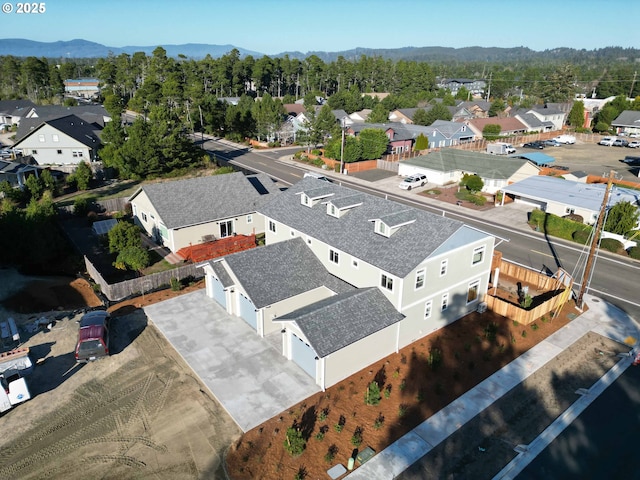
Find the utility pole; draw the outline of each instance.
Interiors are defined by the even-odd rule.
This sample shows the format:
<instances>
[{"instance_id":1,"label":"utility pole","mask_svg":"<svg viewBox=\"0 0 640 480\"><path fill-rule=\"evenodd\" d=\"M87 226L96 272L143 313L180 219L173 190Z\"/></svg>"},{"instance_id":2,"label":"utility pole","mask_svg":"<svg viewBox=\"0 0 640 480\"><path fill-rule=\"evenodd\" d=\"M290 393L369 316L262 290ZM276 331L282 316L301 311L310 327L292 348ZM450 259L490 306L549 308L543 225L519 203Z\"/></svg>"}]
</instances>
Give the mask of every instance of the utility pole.
<instances>
[{"instance_id":1,"label":"utility pole","mask_svg":"<svg viewBox=\"0 0 640 480\"><path fill-rule=\"evenodd\" d=\"M636 80L637 75L637 71L634 71L633 81L632 82L630 90L629 97L632 98L632 95Z\"/></svg>"},{"instance_id":2,"label":"utility pole","mask_svg":"<svg viewBox=\"0 0 640 480\"><path fill-rule=\"evenodd\" d=\"M345 120L343 117L341 120L341 153L340 170L340 174L344 173L343 172L344 160L345 136Z\"/></svg>"},{"instance_id":3,"label":"utility pole","mask_svg":"<svg viewBox=\"0 0 640 480\"><path fill-rule=\"evenodd\" d=\"M489 76L489 82L488 84L487 99L485 100L490 101L491 82L492 78L492 71Z\"/></svg>"},{"instance_id":4,"label":"utility pole","mask_svg":"<svg viewBox=\"0 0 640 480\"><path fill-rule=\"evenodd\" d=\"M599 241L600 234L604 224L609 196L613 183L615 173L612 169L609 175L609 179L607 185L595 229L585 267L580 289L577 297L576 304L577 308L582 309L583 303L583 299L585 292L589 286L591 273L595 260L595 254Z\"/></svg>"}]
</instances>

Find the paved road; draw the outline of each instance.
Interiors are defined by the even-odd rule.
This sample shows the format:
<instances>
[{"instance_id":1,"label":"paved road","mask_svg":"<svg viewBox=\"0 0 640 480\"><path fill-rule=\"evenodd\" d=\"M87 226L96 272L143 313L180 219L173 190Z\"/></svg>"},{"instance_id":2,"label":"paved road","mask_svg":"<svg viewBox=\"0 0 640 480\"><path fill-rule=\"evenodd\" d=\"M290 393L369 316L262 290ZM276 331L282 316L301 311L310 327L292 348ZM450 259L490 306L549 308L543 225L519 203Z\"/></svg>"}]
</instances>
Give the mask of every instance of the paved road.
<instances>
[{"instance_id":1,"label":"paved road","mask_svg":"<svg viewBox=\"0 0 640 480\"><path fill-rule=\"evenodd\" d=\"M640 436L640 367L632 366L589 407L526 468L515 478L519 480L590 479L612 479L635 480L640 479L640 456L638 452Z\"/></svg>"}]
</instances>

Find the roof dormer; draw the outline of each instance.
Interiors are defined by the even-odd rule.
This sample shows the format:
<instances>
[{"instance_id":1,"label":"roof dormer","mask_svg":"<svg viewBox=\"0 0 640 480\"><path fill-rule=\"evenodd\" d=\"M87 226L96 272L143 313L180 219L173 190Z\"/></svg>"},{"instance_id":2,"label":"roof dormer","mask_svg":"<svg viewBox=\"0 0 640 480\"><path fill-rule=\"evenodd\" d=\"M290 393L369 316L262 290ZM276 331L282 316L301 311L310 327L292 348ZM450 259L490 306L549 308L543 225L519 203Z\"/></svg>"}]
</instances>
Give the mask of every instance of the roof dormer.
<instances>
[{"instance_id":1,"label":"roof dormer","mask_svg":"<svg viewBox=\"0 0 640 480\"><path fill-rule=\"evenodd\" d=\"M334 217L339 218L355 207L362 205L364 198L363 194L356 194L345 196L332 198L325 202L327 207L327 214Z\"/></svg>"},{"instance_id":2,"label":"roof dormer","mask_svg":"<svg viewBox=\"0 0 640 480\"><path fill-rule=\"evenodd\" d=\"M323 200L334 195L333 191L328 187L320 187L303 191L299 193L301 200L301 204L307 206L311 208L312 207Z\"/></svg>"},{"instance_id":3,"label":"roof dormer","mask_svg":"<svg viewBox=\"0 0 640 480\"><path fill-rule=\"evenodd\" d=\"M374 223L374 229L375 233L388 237L389 237L399 230L403 226L408 225L415 222L416 220L415 212L408 210L398 212L386 215L376 219L373 219Z\"/></svg>"}]
</instances>

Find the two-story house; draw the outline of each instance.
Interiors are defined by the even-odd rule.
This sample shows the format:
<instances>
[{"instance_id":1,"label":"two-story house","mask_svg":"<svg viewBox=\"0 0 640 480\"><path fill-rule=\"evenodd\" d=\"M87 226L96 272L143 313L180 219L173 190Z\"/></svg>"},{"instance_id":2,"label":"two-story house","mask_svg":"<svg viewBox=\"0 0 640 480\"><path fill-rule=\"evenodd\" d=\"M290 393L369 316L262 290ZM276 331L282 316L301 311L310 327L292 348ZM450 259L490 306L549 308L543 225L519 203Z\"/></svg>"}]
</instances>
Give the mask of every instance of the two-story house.
<instances>
[{"instance_id":1,"label":"two-story house","mask_svg":"<svg viewBox=\"0 0 640 480\"><path fill-rule=\"evenodd\" d=\"M299 365L314 378L320 387L325 388L476 309L487 290L494 246L494 237L455 220L312 178L304 178L258 210L266 221L266 246L228 256L205 264L207 294L218 301L228 312L240 316L261 336L281 337L282 354Z\"/></svg>"}]
</instances>

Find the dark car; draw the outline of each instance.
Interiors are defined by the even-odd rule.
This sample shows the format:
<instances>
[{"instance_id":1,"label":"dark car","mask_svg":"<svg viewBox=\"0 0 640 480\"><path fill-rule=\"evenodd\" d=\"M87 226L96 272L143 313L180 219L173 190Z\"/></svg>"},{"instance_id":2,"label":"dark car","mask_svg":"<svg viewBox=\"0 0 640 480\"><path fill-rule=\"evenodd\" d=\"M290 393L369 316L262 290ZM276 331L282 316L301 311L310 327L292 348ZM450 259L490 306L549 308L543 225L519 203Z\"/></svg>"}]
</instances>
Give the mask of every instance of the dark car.
<instances>
[{"instance_id":1,"label":"dark car","mask_svg":"<svg viewBox=\"0 0 640 480\"><path fill-rule=\"evenodd\" d=\"M539 149L543 149L545 146L543 142L539 141L534 141L532 142L528 142L524 144L523 145L524 148L530 148Z\"/></svg>"},{"instance_id":2,"label":"dark car","mask_svg":"<svg viewBox=\"0 0 640 480\"><path fill-rule=\"evenodd\" d=\"M79 325L78 337L75 352L75 357L77 362L84 362L93 361L100 357L109 356L109 324L110 318L109 313L103 310L97 310L86 313L80 320Z\"/></svg>"},{"instance_id":3,"label":"dark car","mask_svg":"<svg viewBox=\"0 0 640 480\"><path fill-rule=\"evenodd\" d=\"M545 146L558 147L560 147L562 144L554 139L548 139L543 142Z\"/></svg>"},{"instance_id":4,"label":"dark car","mask_svg":"<svg viewBox=\"0 0 640 480\"><path fill-rule=\"evenodd\" d=\"M622 162L630 166L640 166L640 156L626 156L623 160L619 160Z\"/></svg>"}]
</instances>

